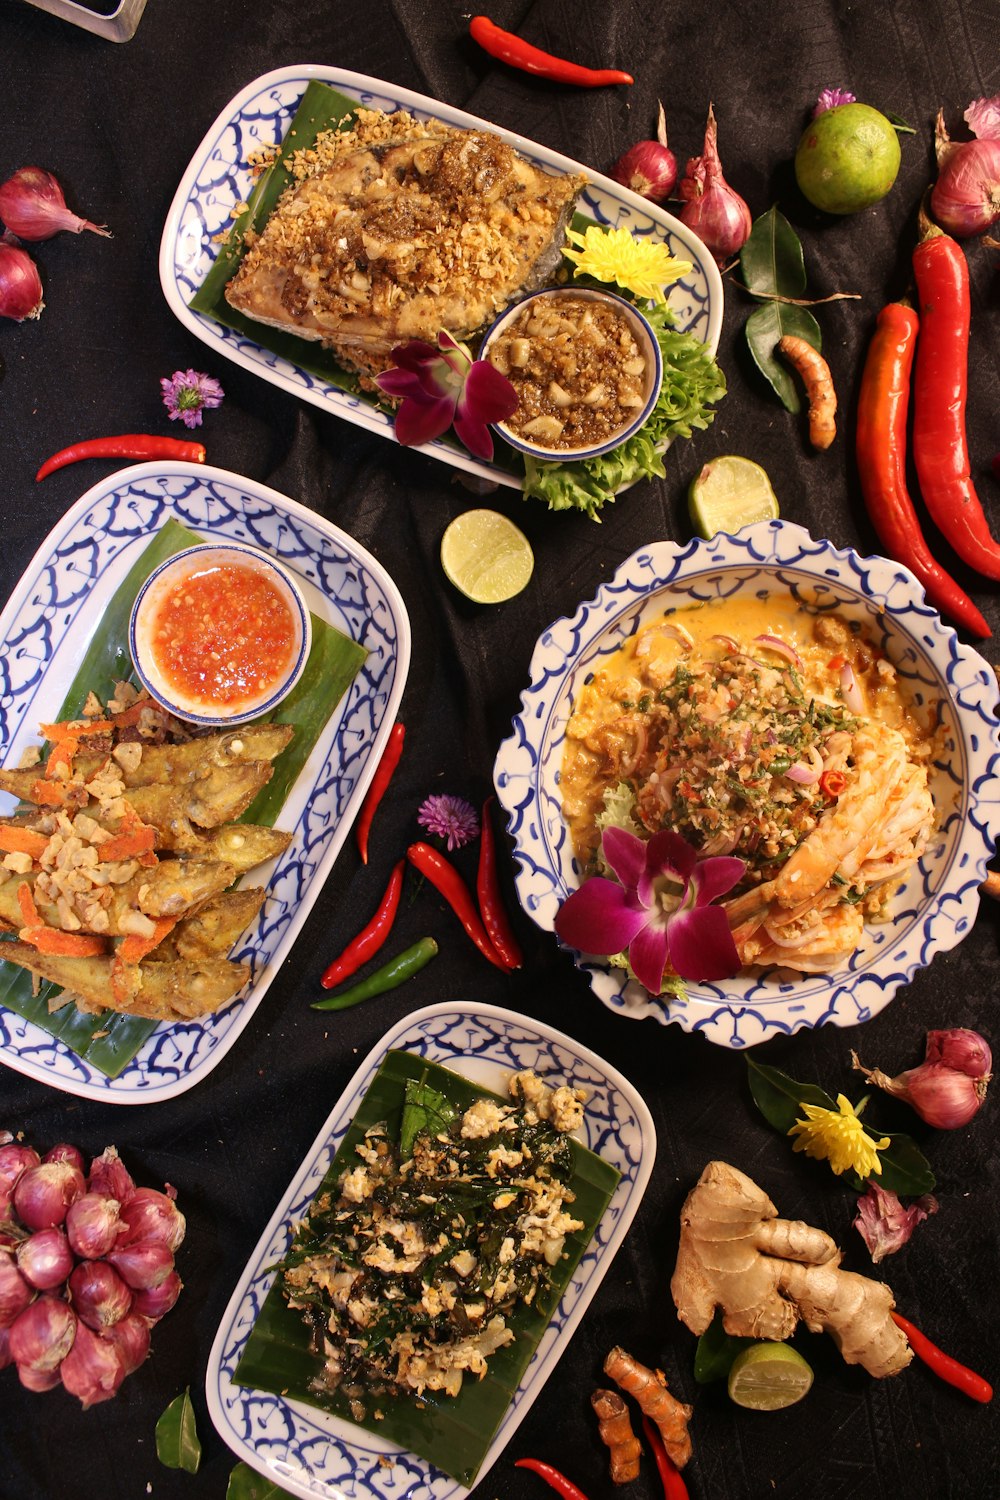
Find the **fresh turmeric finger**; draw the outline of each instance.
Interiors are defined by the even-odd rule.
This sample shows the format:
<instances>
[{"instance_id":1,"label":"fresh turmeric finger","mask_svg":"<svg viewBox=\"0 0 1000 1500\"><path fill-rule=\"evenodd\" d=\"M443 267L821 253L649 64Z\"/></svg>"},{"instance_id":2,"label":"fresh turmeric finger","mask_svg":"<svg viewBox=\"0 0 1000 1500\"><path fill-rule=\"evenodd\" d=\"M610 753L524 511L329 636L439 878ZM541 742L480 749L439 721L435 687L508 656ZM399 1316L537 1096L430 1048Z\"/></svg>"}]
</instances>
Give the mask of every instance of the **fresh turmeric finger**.
<instances>
[{"instance_id":1,"label":"fresh turmeric finger","mask_svg":"<svg viewBox=\"0 0 1000 1500\"><path fill-rule=\"evenodd\" d=\"M643 1413L655 1423L661 1434L667 1453L677 1468L683 1468L691 1456L692 1449L688 1426L694 1408L677 1400L669 1391L662 1371L649 1369L617 1345L608 1355L604 1364L604 1373L628 1394L634 1397Z\"/></svg>"},{"instance_id":2,"label":"fresh turmeric finger","mask_svg":"<svg viewBox=\"0 0 1000 1500\"><path fill-rule=\"evenodd\" d=\"M777 347L803 380L809 405L809 439L815 449L824 450L830 446L836 435L835 417L837 409L837 398L829 365L820 353L804 339L793 335L786 335L779 340Z\"/></svg>"},{"instance_id":3,"label":"fresh turmeric finger","mask_svg":"<svg viewBox=\"0 0 1000 1500\"><path fill-rule=\"evenodd\" d=\"M592 1394L591 1402L599 1423L599 1435L609 1450L611 1480L615 1485L633 1482L639 1475L641 1445L632 1428L628 1410L624 1401L618 1393L605 1389L599 1389Z\"/></svg>"}]
</instances>

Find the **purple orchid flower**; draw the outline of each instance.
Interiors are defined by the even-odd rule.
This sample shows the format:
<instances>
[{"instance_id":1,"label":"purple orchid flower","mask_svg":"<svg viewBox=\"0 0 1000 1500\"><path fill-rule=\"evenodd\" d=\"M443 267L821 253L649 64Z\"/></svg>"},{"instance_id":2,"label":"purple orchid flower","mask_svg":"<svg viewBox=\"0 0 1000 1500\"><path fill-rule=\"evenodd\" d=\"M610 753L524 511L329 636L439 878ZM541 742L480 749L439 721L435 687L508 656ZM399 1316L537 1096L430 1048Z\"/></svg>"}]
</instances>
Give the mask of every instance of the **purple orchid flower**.
<instances>
[{"instance_id":1,"label":"purple orchid flower","mask_svg":"<svg viewBox=\"0 0 1000 1500\"><path fill-rule=\"evenodd\" d=\"M739 972L740 960L724 910L710 904L733 888L745 871L745 861L734 857L716 856L699 860L696 851L677 833L662 830L646 841L621 828L606 828L602 843L604 857L621 884L601 876L591 877L562 904L554 925L561 940L582 952L609 955L627 951L632 971L652 996L661 993L667 959L679 977L695 982L725 979Z\"/></svg>"},{"instance_id":2,"label":"purple orchid flower","mask_svg":"<svg viewBox=\"0 0 1000 1500\"><path fill-rule=\"evenodd\" d=\"M437 335L437 348L422 340L412 340L393 349L391 357L396 367L375 376L376 383L385 394L403 401L395 416L395 435L402 446L420 445L444 434L452 426L463 445L477 458L492 460L494 447L489 425L512 415L519 401L513 386L488 360L473 360L465 348L443 330Z\"/></svg>"}]
</instances>

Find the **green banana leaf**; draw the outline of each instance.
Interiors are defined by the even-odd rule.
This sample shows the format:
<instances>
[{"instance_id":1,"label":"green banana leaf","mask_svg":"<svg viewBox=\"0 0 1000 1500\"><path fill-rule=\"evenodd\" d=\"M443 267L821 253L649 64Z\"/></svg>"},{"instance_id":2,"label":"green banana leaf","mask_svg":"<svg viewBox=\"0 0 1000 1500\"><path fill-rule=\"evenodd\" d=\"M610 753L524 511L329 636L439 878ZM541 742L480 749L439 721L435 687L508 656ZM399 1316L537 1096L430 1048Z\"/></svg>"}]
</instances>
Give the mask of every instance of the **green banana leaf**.
<instances>
[{"instance_id":1,"label":"green banana leaf","mask_svg":"<svg viewBox=\"0 0 1000 1500\"><path fill-rule=\"evenodd\" d=\"M274 776L244 815L243 821L273 826L289 793L333 711L367 655L367 651L325 621L312 616L312 647L303 676L292 693L268 718L296 724L296 736L274 764ZM59 986L44 983L35 993L31 974L12 966L0 965L0 1004L54 1036L99 1072L113 1079L128 1065L160 1023L110 1011L100 1015L84 1014L71 1003L49 1014L49 999L59 993ZM104 611L101 630L91 642L56 719L77 718L91 689L104 702L112 696L116 683L131 678L132 666L128 650L128 625L132 604L143 581L163 560L202 539L172 519L163 526L142 553Z\"/></svg>"},{"instance_id":2,"label":"green banana leaf","mask_svg":"<svg viewBox=\"0 0 1000 1500\"><path fill-rule=\"evenodd\" d=\"M553 1271L553 1288L531 1308L519 1307L508 1318L516 1340L490 1358L488 1375L482 1381L466 1379L457 1398L426 1391L420 1402L404 1398L379 1398L382 1419L355 1424L425 1459L463 1484L471 1485L554 1310L571 1279L620 1178L615 1168L576 1142L571 1142L575 1167L570 1185L575 1195L573 1214L584 1222L584 1228L566 1239L566 1256ZM313 1389L311 1384L323 1363L310 1349L308 1330L299 1313L289 1308L276 1280L263 1304L233 1378L239 1384L276 1393L353 1421L346 1398ZM429 1060L403 1051L390 1051L380 1066L316 1195L332 1187L345 1169L356 1164L355 1148L369 1127L384 1121L393 1138L399 1139L409 1083L412 1102L415 1084L443 1095L456 1110L463 1111L478 1098L499 1097Z\"/></svg>"}]
</instances>

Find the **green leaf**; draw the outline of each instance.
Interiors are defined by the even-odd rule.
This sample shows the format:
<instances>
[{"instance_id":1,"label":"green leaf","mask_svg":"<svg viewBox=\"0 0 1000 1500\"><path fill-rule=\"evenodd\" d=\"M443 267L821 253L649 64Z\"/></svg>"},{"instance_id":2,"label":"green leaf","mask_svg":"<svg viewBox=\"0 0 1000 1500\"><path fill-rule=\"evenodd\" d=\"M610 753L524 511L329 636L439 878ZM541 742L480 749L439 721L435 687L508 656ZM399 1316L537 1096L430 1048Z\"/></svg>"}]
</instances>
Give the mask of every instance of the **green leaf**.
<instances>
[{"instance_id":1,"label":"green leaf","mask_svg":"<svg viewBox=\"0 0 1000 1500\"><path fill-rule=\"evenodd\" d=\"M754 1101L768 1123L786 1136L801 1114L801 1105L806 1103L837 1111L837 1102L818 1086L798 1082L782 1071L757 1062L748 1054L747 1061L749 1085Z\"/></svg>"},{"instance_id":2,"label":"green leaf","mask_svg":"<svg viewBox=\"0 0 1000 1500\"><path fill-rule=\"evenodd\" d=\"M809 310L785 303L767 302L752 313L745 324L745 336L754 361L787 410L796 414L801 408L799 389L788 367L775 357L778 340L787 335L794 335L802 338L816 349L821 351L822 339L819 325Z\"/></svg>"},{"instance_id":3,"label":"green leaf","mask_svg":"<svg viewBox=\"0 0 1000 1500\"><path fill-rule=\"evenodd\" d=\"M727 1333L723 1326L723 1314L718 1310L707 1330L700 1336L696 1349L694 1367L695 1380L700 1384L706 1384L727 1378L732 1364L742 1349L756 1342L752 1337L733 1336Z\"/></svg>"},{"instance_id":4,"label":"green leaf","mask_svg":"<svg viewBox=\"0 0 1000 1500\"><path fill-rule=\"evenodd\" d=\"M464 1381L459 1395L453 1399L428 1391L420 1402L387 1395L379 1400L381 1420L372 1415L357 1425L426 1459L463 1484L471 1484L527 1368L556 1305L571 1280L617 1184L619 1175L610 1164L570 1139L573 1169L568 1185L574 1193L573 1214L585 1227L567 1235L564 1256L552 1270L553 1286L530 1307L519 1306L507 1317L516 1339L490 1357L488 1378ZM352 1421L348 1396L315 1389L313 1383L324 1362L310 1347L310 1332L300 1312L289 1307L276 1280L264 1301L233 1378L239 1384L273 1392ZM477 1099L498 1096L426 1058L391 1049L382 1062L317 1193L331 1190L345 1170L357 1163L356 1149L368 1128L382 1123L391 1136L398 1139L408 1081L438 1091L456 1111L463 1111Z\"/></svg>"},{"instance_id":5,"label":"green leaf","mask_svg":"<svg viewBox=\"0 0 1000 1500\"><path fill-rule=\"evenodd\" d=\"M414 1142L419 1132L427 1130L433 1133L443 1131L456 1118L457 1110L446 1096L423 1079L419 1080L408 1079L406 1083L400 1133L400 1150L403 1158L411 1156Z\"/></svg>"},{"instance_id":6,"label":"green leaf","mask_svg":"<svg viewBox=\"0 0 1000 1500\"><path fill-rule=\"evenodd\" d=\"M157 1422L155 1431L157 1455L162 1465L175 1469L181 1469L193 1474L198 1472L201 1456L201 1445L197 1434L194 1410L190 1398L190 1391L188 1387L183 1394L177 1397L170 1403Z\"/></svg>"},{"instance_id":7,"label":"green leaf","mask_svg":"<svg viewBox=\"0 0 1000 1500\"><path fill-rule=\"evenodd\" d=\"M806 287L806 274L802 246L792 226L775 206L755 220L750 235L740 253L741 276L744 285L751 294L758 296L802 297Z\"/></svg>"},{"instance_id":8,"label":"green leaf","mask_svg":"<svg viewBox=\"0 0 1000 1500\"><path fill-rule=\"evenodd\" d=\"M231 1472L226 1492L226 1500L275 1500L291 1494L244 1463L240 1463Z\"/></svg>"},{"instance_id":9,"label":"green leaf","mask_svg":"<svg viewBox=\"0 0 1000 1500\"><path fill-rule=\"evenodd\" d=\"M889 1135L890 1145L878 1153L883 1172L871 1178L883 1189L894 1192L901 1197L911 1196L916 1197L932 1191L937 1181L930 1164L911 1137L905 1134L882 1132L869 1124L867 1132L879 1139ZM845 1175L845 1180L861 1194L867 1190L868 1182L853 1174Z\"/></svg>"},{"instance_id":10,"label":"green leaf","mask_svg":"<svg viewBox=\"0 0 1000 1500\"><path fill-rule=\"evenodd\" d=\"M899 134L916 134L916 129L912 127L899 116L890 111L884 111L885 116Z\"/></svg>"}]
</instances>

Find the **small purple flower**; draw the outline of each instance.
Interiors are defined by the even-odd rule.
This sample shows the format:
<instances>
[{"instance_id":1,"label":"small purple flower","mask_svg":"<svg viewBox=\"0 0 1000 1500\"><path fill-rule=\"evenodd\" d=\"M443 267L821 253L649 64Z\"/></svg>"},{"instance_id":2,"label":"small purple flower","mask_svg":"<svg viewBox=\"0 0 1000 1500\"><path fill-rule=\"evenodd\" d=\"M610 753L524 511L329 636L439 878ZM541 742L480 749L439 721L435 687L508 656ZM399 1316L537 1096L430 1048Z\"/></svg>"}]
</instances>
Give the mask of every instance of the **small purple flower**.
<instances>
[{"instance_id":1,"label":"small purple flower","mask_svg":"<svg viewBox=\"0 0 1000 1500\"><path fill-rule=\"evenodd\" d=\"M813 112L814 119L829 109L856 102L856 97L852 92L838 88L826 88L820 94Z\"/></svg>"},{"instance_id":2,"label":"small purple flower","mask_svg":"<svg viewBox=\"0 0 1000 1500\"><path fill-rule=\"evenodd\" d=\"M161 378L162 399L169 412L171 421L179 419L190 429L202 424L202 410L217 408L223 400L224 393L220 383L208 375L190 369L186 371L175 371L171 378Z\"/></svg>"},{"instance_id":3,"label":"small purple flower","mask_svg":"<svg viewBox=\"0 0 1000 1500\"><path fill-rule=\"evenodd\" d=\"M448 851L462 847L476 838L480 830L478 815L472 805L462 798L445 794L434 794L426 798L418 810L417 822L430 833L445 840Z\"/></svg>"},{"instance_id":4,"label":"small purple flower","mask_svg":"<svg viewBox=\"0 0 1000 1500\"><path fill-rule=\"evenodd\" d=\"M412 340L393 349L391 356L396 367L375 376L376 383L385 394L402 400L395 417L396 439L404 446L420 445L444 434L452 426L463 445L476 456L489 461L493 455L493 440L488 426L512 415L519 401L511 383L488 360L472 360L467 351L443 330L437 336L437 348L422 340Z\"/></svg>"},{"instance_id":5,"label":"small purple flower","mask_svg":"<svg viewBox=\"0 0 1000 1500\"><path fill-rule=\"evenodd\" d=\"M667 959L679 977L695 982L724 979L737 973L741 964L725 912L710 903L733 888L745 872L745 861L720 855L699 860L696 851L677 833L662 830L646 841L624 830L610 826L603 834L603 856L621 884L601 876L591 877L562 904L554 925L560 939L581 952L608 955L626 952L634 974L652 996L661 993Z\"/></svg>"}]
</instances>

